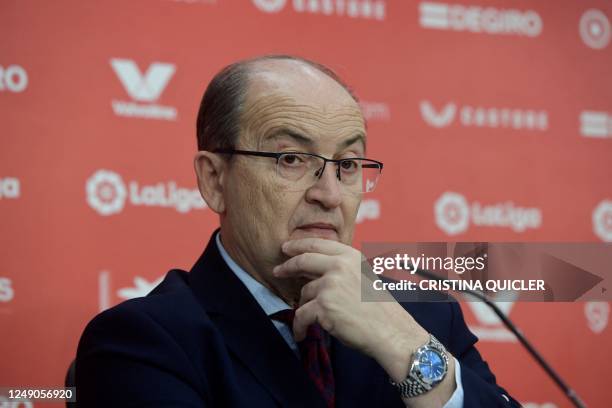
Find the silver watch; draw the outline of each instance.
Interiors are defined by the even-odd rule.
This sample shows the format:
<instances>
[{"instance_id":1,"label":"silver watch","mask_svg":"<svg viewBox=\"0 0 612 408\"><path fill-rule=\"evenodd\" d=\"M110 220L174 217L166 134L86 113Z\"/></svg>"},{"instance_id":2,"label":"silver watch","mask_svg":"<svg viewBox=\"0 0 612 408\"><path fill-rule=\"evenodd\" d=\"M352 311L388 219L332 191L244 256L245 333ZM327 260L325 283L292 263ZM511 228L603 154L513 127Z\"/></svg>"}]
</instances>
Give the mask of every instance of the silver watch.
<instances>
[{"instance_id":1,"label":"silver watch","mask_svg":"<svg viewBox=\"0 0 612 408\"><path fill-rule=\"evenodd\" d=\"M418 348L412 355L409 373L403 381L397 383L390 379L390 383L398 389L402 397L409 398L424 394L432 389L444 379L448 370L448 356L445 348L434 336L430 334L430 339L426 344Z\"/></svg>"}]
</instances>

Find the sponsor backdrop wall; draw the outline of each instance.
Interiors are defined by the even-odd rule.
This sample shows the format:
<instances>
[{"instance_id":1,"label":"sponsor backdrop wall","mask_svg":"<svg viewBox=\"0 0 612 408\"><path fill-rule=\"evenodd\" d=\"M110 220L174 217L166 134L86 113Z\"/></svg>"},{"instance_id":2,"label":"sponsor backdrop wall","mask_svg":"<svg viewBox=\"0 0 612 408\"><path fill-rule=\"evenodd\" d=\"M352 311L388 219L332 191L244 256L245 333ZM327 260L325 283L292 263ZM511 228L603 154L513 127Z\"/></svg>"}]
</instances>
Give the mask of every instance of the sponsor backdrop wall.
<instances>
[{"instance_id":1,"label":"sponsor backdrop wall","mask_svg":"<svg viewBox=\"0 0 612 408\"><path fill-rule=\"evenodd\" d=\"M84 325L98 312L127 299L147 294L171 267L191 268L218 222L198 194L191 162L196 149L195 118L199 101L208 81L221 67L236 60L265 53L295 53L330 65L356 89L369 124L369 155L386 163L378 191L363 197L355 246L365 241L612 241L612 85L611 2L602 0L569 1L463 0L457 3L389 0L176 0L80 1L6 0L0 4L0 102L2 143L0 159L0 385L60 386ZM543 304L507 303L501 305L591 407L609 407L612 352L608 301ZM481 340L478 346L502 383L528 407L567 407L566 400L483 304L463 303L466 319ZM42 406L37 400L19 406Z\"/></svg>"}]
</instances>

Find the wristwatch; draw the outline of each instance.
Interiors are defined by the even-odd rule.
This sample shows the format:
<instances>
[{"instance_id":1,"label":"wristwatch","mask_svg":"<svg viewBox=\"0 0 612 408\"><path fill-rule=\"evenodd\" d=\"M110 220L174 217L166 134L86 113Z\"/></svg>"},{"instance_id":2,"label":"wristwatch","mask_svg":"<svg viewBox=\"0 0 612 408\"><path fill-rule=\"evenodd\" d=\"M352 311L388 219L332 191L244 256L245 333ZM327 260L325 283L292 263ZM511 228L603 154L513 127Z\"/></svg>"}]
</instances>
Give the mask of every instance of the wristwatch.
<instances>
[{"instance_id":1,"label":"wristwatch","mask_svg":"<svg viewBox=\"0 0 612 408\"><path fill-rule=\"evenodd\" d=\"M430 339L426 344L418 348L412 355L410 369L406 379L398 383L390 379L390 383L398 389L403 398L411 398L425 393L431 390L445 378L448 370L448 358L445 347L430 333Z\"/></svg>"}]
</instances>

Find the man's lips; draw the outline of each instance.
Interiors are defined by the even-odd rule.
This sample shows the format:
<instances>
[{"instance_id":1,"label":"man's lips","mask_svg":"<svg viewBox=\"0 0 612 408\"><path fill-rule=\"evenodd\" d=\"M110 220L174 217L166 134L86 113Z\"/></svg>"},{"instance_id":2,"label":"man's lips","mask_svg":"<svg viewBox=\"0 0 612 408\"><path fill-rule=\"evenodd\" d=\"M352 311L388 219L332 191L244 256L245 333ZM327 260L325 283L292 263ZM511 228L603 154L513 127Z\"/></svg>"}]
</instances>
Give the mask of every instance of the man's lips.
<instances>
[{"instance_id":1,"label":"man's lips","mask_svg":"<svg viewBox=\"0 0 612 408\"><path fill-rule=\"evenodd\" d=\"M334 225L326 223L313 223L301 225L297 229L298 231L302 231L310 235L318 236L322 238L337 239L338 235L336 227Z\"/></svg>"},{"instance_id":2,"label":"man's lips","mask_svg":"<svg viewBox=\"0 0 612 408\"><path fill-rule=\"evenodd\" d=\"M337 231L336 227L331 224L325 223L312 223L310 224L306 224L298 227L298 229L325 229L334 231L338 232Z\"/></svg>"}]
</instances>

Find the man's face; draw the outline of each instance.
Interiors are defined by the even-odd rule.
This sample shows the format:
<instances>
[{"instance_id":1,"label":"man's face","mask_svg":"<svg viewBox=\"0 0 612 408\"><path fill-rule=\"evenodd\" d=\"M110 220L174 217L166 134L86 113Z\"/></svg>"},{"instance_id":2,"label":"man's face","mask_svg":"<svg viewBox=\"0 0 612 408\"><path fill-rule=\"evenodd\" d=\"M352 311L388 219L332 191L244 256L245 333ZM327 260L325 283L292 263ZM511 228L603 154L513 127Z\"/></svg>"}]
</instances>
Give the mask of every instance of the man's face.
<instances>
[{"instance_id":1,"label":"man's face","mask_svg":"<svg viewBox=\"0 0 612 408\"><path fill-rule=\"evenodd\" d=\"M336 164L328 163L322 176L309 189L295 192L276 174L276 158L234 155L228 168L223 193L227 209L222 218L222 235L232 248L230 254L238 257L237 261L258 274L269 284L272 279L271 268L287 259L281 252L281 245L288 240L310 237L317 237L335 240L351 245L356 215L362 196L345 192L336 176ZM296 151L317 154L328 158L365 157L365 125L359 106L347 92L331 78L308 66L291 61L272 61L264 63L251 74L242 121L242 130L235 149L274 152Z\"/></svg>"}]
</instances>

